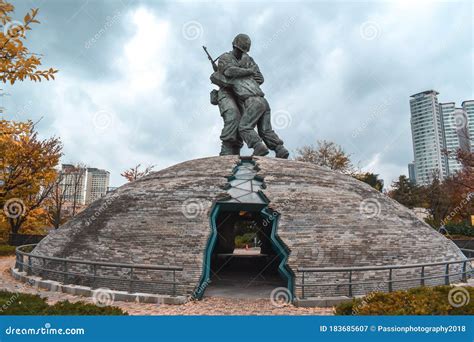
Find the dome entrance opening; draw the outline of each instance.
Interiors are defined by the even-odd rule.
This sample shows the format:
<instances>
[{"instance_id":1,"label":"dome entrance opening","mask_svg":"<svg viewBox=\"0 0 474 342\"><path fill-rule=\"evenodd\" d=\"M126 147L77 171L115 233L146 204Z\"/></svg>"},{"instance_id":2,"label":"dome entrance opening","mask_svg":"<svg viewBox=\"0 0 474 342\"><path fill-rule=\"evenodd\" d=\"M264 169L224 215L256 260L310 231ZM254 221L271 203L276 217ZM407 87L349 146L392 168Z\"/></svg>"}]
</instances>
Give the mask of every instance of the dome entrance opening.
<instances>
[{"instance_id":1,"label":"dome entrance opening","mask_svg":"<svg viewBox=\"0 0 474 342\"><path fill-rule=\"evenodd\" d=\"M210 260L210 282L206 290L205 296L217 296L251 298L269 298L273 289L287 286L287 278L279 271L279 267L283 260L283 256L272 241L272 231L275 225L262 213L260 208L240 210L242 206L234 204L232 208L227 207L216 216L216 241Z\"/></svg>"}]
</instances>

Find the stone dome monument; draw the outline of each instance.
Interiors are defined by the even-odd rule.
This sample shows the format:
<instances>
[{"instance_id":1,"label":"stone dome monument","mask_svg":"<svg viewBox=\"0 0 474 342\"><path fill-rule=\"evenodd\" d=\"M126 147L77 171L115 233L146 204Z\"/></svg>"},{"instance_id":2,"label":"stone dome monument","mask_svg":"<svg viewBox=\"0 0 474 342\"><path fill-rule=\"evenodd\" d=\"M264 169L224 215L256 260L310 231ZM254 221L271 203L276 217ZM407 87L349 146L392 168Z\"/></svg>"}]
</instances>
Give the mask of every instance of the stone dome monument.
<instances>
[{"instance_id":1,"label":"stone dome monument","mask_svg":"<svg viewBox=\"0 0 474 342\"><path fill-rule=\"evenodd\" d=\"M324 298L315 304L323 305L342 296L351 297L375 290L389 291L423 285L447 284L466 279L471 270L467 260L457 246L416 217L414 213L368 185L353 178L309 163L287 160L289 153L280 137L273 131L269 105L261 88L264 79L257 64L249 55L251 41L248 35L238 34L232 44L232 51L220 55L217 63L203 47L214 69L211 80L218 88L211 91L211 103L217 105L224 121L220 156L187 161L154 173L121 187L91 204L88 208L42 240L31 253L17 254L17 277L38 276L75 293L92 294L92 289L103 288L118 291L134 300L142 294L188 298L201 298L217 284L227 285L225 291L239 292L258 282L282 292L284 297L305 305L313 298ZM237 233L242 227L253 232L255 249L235 249ZM253 157L238 157L244 142L253 150ZM276 158L266 158L270 150L274 151Z\"/></svg>"},{"instance_id":2,"label":"stone dome monument","mask_svg":"<svg viewBox=\"0 0 474 342\"><path fill-rule=\"evenodd\" d=\"M446 262L464 260L464 256L456 245L420 220L409 210L366 184L348 176L304 162L263 157L220 156L187 161L154 173L119 188L103 197L58 229L53 231L36 246L32 254L62 259L85 260L106 263L174 266L183 270L175 271L174 293L166 284L171 282L170 272L137 269L133 275L135 282L133 291L158 294L201 297L224 262L217 256L232 254L234 249L235 223L246 220L254 222L261 242L261 254L266 256L239 264L243 268L258 264L260 274L273 273L279 277L281 286L285 287L296 298L331 297L364 294L375 289L385 291L411 287L420 285L419 275L426 277L426 284L445 284ZM76 277L68 278L68 282L90 286L90 265L73 265ZM130 278L126 268L99 266L93 275ZM462 279L461 269L466 263L450 265L450 282ZM128 282L124 287L119 281L94 284L118 290L128 290ZM384 269L388 265L407 266L428 263L432 266ZM52 272L43 277L61 281L63 274ZM146 288L146 280L164 282L156 287ZM342 268L360 268L351 272ZM325 267L325 272L313 271ZM62 269L59 260L56 269ZM45 262L54 264L54 259Z\"/></svg>"}]
</instances>

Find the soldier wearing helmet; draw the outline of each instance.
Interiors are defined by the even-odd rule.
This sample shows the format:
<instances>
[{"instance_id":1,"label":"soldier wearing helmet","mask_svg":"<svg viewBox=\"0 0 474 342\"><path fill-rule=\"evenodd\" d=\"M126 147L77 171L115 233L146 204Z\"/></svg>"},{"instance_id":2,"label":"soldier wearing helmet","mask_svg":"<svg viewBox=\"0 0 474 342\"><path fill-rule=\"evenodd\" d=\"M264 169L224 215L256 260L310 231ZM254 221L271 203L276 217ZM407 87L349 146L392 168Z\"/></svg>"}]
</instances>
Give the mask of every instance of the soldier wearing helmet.
<instances>
[{"instance_id":1,"label":"soldier wearing helmet","mask_svg":"<svg viewBox=\"0 0 474 342\"><path fill-rule=\"evenodd\" d=\"M238 126L238 132L249 148L255 149L253 155L262 156L269 154L268 148L274 150L277 158L288 158L289 154L288 150L283 146L283 142L273 130L271 125L270 108L260 87L264 80L258 66L248 54L251 46L251 41L248 35L240 34L233 39L233 50L220 56L218 63L218 70L215 74L224 76L219 78L224 84L228 84L227 88L231 88L237 101L241 116ZM220 83L216 78L211 77L214 83ZM254 130L256 126L259 134Z\"/></svg>"},{"instance_id":2,"label":"soldier wearing helmet","mask_svg":"<svg viewBox=\"0 0 474 342\"><path fill-rule=\"evenodd\" d=\"M239 133L239 127L241 116L241 109L239 106L232 88L232 84L225 77L221 72L215 72L211 77L211 81L215 84L219 86L219 90L211 92L211 102L213 104L218 105L224 124L220 137L222 143L221 148L220 155L239 155L243 145L243 141ZM248 51L250 47L250 39L245 35L239 35L234 38L233 46L241 51ZM220 58L224 58L229 53L224 53ZM214 98L212 95L214 93L218 95ZM248 38L246 41L245 36Z\"/></svg>"}]
</instances>

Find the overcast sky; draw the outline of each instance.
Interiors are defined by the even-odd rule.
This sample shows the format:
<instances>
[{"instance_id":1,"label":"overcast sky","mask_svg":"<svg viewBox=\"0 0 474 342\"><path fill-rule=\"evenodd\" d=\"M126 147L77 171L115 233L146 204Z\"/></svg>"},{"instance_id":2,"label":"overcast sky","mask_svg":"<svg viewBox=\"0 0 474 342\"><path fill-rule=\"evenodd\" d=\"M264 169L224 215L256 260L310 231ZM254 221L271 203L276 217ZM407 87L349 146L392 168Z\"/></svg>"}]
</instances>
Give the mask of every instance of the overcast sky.
<instances>
[{"instance_id":1,"label":"overcast sky","mask_svg":"<svg viewBox=\"0 0 474 342\"><path fill-rule=\"evenodd\" d=\"M111 186L117 186L124 182L119 173L136 164L156 164L158 169L191 159L217 155L220 148L219 134L223 124L218 109L209 103L211 67L201 48L204 44L215 57L231 48L231 41L237 33L247 33L252 39L251 53L266 79L262 87L271 106L275 128L292 153L302 145L315 143L317 139L331 140L341 145L364 170L379 173L387 185L401 174L407 174L407 163L413 159L409 106L409 95L429 89L440 91L440 102L461 101L473 98L473 6L471 1L435 2L416 1L376 2L333 1L321 2L180 2L109 0L16 0L14 19L21 19L28 8L38 7L40 23L27 36L30 50L44 55L42 65L59 69L56 81L34 84L26 82L2 87L9 95L2 98L4 117L20 120L43 118L37 127L42 136L58 135L64 143L64 162L81 162L111 171Z\"/></svg>"}]
</instances>

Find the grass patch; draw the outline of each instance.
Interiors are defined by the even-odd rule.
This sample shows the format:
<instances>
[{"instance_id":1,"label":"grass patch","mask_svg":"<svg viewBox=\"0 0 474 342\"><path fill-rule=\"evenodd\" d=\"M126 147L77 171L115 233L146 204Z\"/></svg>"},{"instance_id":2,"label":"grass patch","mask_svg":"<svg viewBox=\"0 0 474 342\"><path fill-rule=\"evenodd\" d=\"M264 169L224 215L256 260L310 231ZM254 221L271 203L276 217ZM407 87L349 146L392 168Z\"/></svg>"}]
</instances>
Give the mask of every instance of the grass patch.
<instances>
[{"instance_id":1,"label":"grass patch","mask_svg":"<svg viewBox=\"0 0 474 342\"><path fill-rule=\"evenodd\" d=\"M0 291L0 315L43 315L47 316L52 315L129 315L119 308L110 306L100 307L92 304L81 302L72 303L68 301L62 301L52 305L46 304L46 299L42 298L37 295L18 293L13 293L5 291Z\"/></svg>"},{"instance_id":2,"label":"grass patch","mask_svg":"<svg viewBox=\"0 0 474 342\"><path fill-rule=\"evenodd\" d=\"M0 256L10 256L15 255L16 246L4 245L0 245Z\"/></svg>"}]
</instances>

